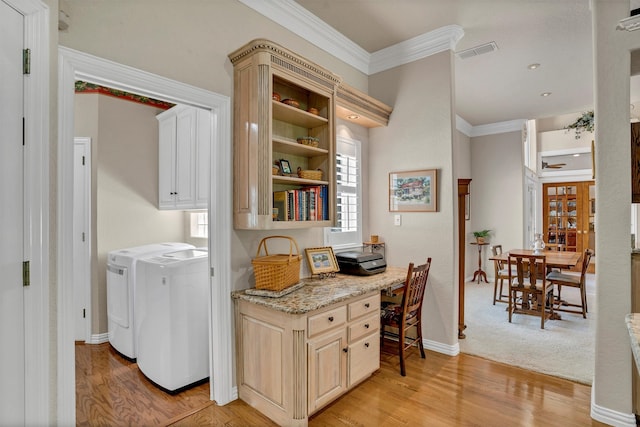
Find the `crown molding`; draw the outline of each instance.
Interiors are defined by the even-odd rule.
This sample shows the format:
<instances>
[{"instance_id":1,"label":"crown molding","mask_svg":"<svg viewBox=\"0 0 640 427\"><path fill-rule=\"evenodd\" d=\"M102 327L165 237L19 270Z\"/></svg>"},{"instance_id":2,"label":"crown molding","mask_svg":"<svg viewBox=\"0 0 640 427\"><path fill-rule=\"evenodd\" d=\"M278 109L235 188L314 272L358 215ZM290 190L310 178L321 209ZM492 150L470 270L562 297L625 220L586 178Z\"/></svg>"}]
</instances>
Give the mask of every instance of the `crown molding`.
<instances>
[{"instance_id":1,"label":"crown molding","mask_svg":"<svg viewBox=\"0 0 640 427\"><path fill-rule=\"evenodd\" d=\"M369 75L418 60L449 49L454 50L457 43L464 35L464 29L458 25L448 25L370 54L338 31L292 0L237 0L243 4L285 28L365 74ZM456 115L456 126L458 130L470 137L509 132L521 130L524 119L477 126L473 126Z\"/></svg>"},{"instance_id":2,"label":"crown molding","mask_svg":"<svg viewBox=\"0 0 640 427\"><path fill-rule=\"evenodd\" d=\"M243 4L268 18L311 43L364 73L368 74L371 55L365 50L292 0L267 1L263 0L238 0Z\"/></svg>"},{"instance_id":3,"label":"crown molding","mask_svg":"<svg viewBox=\"0 0 640 427\"><path fill-rule=\"evenodd\" d=\"M511 132L522 131L524 124L527 121L524 119L518 119L514 120L475 126L473 126L471 132L470 137L475 137L496 134L506 133Z\"/></svg>"},{"instance_id":4,"label":"crown molding","mask_svg":"<svg viewBox=\"0 0 640 427\"><path fill-rule=\"evenodd\" d=\"M473 132L473 126L461 117L457 115L456 116L456 129L468 137L471 137Z\"/></svg>"},{"instance_id":5,"label":"crown molding","mask_svg":"<svg viewBox=\"0 0 640 427\"><path fill-rule=\"evenodd\" d=\"M371 61L369 67L369 74L374 74L401 65L405 64L448 50L454 50L457 43L464 35L464 31L460 25L448 25L393 45L375 52L371 56Z\"/></svg>"}]
</instances>

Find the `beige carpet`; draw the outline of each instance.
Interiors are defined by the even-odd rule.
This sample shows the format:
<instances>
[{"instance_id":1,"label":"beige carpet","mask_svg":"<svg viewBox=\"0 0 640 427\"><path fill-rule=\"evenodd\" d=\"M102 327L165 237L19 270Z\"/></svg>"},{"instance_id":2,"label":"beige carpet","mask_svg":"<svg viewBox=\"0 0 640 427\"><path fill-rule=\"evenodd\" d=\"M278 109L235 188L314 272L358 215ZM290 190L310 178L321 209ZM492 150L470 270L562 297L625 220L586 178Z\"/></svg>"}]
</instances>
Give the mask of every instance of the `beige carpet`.
<instances>
[{"instance_id":1,"label":"beige carpet","mask_svg":"<svg viewBox=\"0 0 640 427\"><path fill-rule=\"evenodd\" d=\"M540 317L517 314L513 315L512 323L508 322L507 304L502 302L492 306L493 284L468 282L465 288L465 310L466 338L459 341L461 353L470 354L587 384L592 384L594 365L594 349L596 312L594 275L587 275L587 288L588 308L587 319L583 319L581 314L561 313L562 320L550 320L545 323L545 329L540 329ZM579 301L579 293L577 289L563 287L562 298L571 301Z\"/></svg>"}]
</instances>

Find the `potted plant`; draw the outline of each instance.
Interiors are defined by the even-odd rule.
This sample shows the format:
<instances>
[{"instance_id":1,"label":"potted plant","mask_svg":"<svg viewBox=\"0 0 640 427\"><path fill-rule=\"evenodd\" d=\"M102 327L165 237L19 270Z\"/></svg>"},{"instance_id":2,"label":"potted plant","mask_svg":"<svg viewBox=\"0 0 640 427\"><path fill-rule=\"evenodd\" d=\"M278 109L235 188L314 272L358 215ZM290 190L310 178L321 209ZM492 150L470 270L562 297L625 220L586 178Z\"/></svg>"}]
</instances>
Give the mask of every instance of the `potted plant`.
<instances>
[{"instance_id":1,"label":"potted plant","mask_svg":"<svg viewBox=\"0 0 640 427\"><path fill-rule=\"evenodd\" d=\"M478 244L482 244L485 243L485 239L487 238L491 231L492 230L484 229L486 230L474 231L473 233L474 237L475 237Z\"/></svg>"}]
</instances>

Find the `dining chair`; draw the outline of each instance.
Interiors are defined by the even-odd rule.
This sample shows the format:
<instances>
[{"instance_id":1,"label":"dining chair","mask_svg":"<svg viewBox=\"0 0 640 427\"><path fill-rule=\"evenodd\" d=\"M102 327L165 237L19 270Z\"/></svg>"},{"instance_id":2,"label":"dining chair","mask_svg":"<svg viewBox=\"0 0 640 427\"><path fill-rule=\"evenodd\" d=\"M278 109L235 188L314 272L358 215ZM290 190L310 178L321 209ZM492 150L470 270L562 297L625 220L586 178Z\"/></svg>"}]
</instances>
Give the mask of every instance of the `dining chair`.
<instances>
[{"instance_id":1,"label":"dining chair","mask_svg":"<svg viewBox=\"0 0 640 427\"><path fill-rule=\"evenodd\" d=\"M385 337L393 338L398 340L398 349L400 361L400 371L402 376L406 376L405 363L405 352L417 343L422 359L425 355L422 339L422 306L432 258L428 258L425 264L416 266L410 262L404 285L402 289L402 299L400 304L396 304L387 302L382 304L381 311L380 338L382 347ZM415 328L414 338L407 336L407 332L411 327ZM387 326L398 330L397 334L387 330Z\"/></svg>"},{"instance_id":2,"label":"dining chair","mask_svg":"<svg viewBox=\"0 0 640 427\"><path fill-rule=\"evenodd\" d=\"M581 274L579 275L563 273L556 271L552 271L545 277L549 283L557 286L557 295L555 301L556 306L555 310L572 313L581 313L585 319L588 311L586 292L586 275L593 252L589 249L586 249L583 256ZM562 286L566 286L578 288L580 292L580 304L570 303L561 299L561 292ZM564 307L580 307L580 310L569 309Z\"/></svg>"},{"instance_id":3,"label":"dining chair","mask_svg":"<svg viewBox=\"0 0 640 427\"><path fill-rule=\"evenodd\" d=\"M554 309L553 286L549 286L546 279L546 255L542 254L513 254L510 252L508 258L509 265L515 264L515 276L511 270L509 272L509 285L510 291L508 313L509 311L509 321L511 324L513 314L523 314L539 316L541 320L541 329L544 329L545 321L550 318L554 317Z\"/></svg>"},{"instance_id":4,"label":"dining chair","mask_svg":"<svg viewBox=\"0 0 640 427\"><path fill-rule=\"evenodd\" d=\"M504 281L509 279L509 265L502 261L494 260L494 278L493 305L497 302L501 302L508 303L508 295L503 294L503 289ZM503 253L501 244L491 246L492 254L495 257L500 255ZM499 285L499 294L498 291L498 283Z\"/></svg>"}]
</instances>

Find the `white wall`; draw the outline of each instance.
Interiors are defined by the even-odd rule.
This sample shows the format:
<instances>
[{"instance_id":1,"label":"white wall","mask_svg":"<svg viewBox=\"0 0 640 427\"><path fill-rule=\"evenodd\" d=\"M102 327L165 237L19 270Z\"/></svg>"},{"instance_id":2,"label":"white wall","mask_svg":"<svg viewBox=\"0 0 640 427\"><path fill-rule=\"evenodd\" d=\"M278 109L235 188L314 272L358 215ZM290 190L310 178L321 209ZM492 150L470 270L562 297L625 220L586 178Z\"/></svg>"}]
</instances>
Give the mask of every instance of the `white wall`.
<instances>
[{"instance_id":1,"label":"white wall","mask_svg":"<svg viewBox=\"0 0 640 427\"><path fill-rule=\"evenodd\" d=\"M371 187L369 204L371 228L387 242L387 264L405 266L412 262L419 263L432 256L432 265L424 305L424 338L449 346L457 346L457 258L455 245L456 239L457 215L454 211L454 201L457 197L457 180L454 186L453 163L453 146L455 119L453 112L452 78L453 74L452 52L448 51L371 76L369 86L371 95L394 108L388 127L372 129L370 133L370 165L369 182ZM394 226L394 212L389 212L389 172L438 169L438 212L400 212L402 225Z\"/></svg>"},{"instance_id":2,"label":"white wall","mask_svg":"<svg viewBox=\"0 0 640 427\"><path fill-rule=\"evenodd\" d=\"M631 309L631 261L629 240L631 195L630 135L629 116L630 92L630 50L640 49L640 33L636 32L616 31L616 24L620 19L629 15L629 0L592 0L594 38L596 142L595 147L596 177L596 210L598 214L598 231L596 245L596 272L598 311L595 354L595 374L592 393L592 415L601 420L610 410L620 415L629 414L625 421L630 425L635 421L632 415L631 373L633 369L629 338L623 318Z\"/></svg>"},{"instance_id":3,"label":"white wall","mask_svg":"<svg viewBox=\"0 0 640 427\"><path fill-rule=\"evenodd\" d=\"M471 187L471 224L467 236L467 242L473 241L472 230L491 229L490 243L502 245L504 251L514 248L529 247L523 240L523 156L521 131L476 137L471 139L472 178ZM467 253L467 269L471 261L473 270L477 269L477 248L469 247ZM483 266L493 277L493 262L487 262L489 251L487 247L483 254Z\"/></svg>"}]
</instances>

